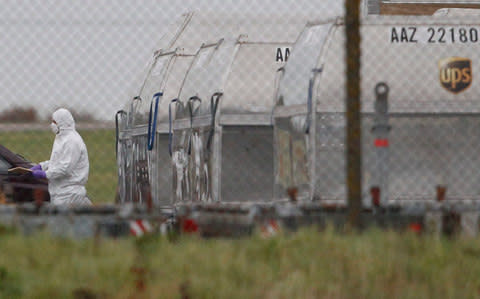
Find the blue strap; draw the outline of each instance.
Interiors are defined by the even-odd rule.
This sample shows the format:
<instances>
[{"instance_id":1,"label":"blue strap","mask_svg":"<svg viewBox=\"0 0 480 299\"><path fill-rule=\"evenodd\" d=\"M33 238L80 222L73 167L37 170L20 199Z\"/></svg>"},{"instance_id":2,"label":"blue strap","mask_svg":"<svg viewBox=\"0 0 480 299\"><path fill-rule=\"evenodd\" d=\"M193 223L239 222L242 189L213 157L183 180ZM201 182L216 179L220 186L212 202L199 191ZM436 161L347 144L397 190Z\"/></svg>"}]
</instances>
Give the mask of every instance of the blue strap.
<instances>
[{"instance_id":1,"label":"blue strap","mask_svg":"<svg viewBox=\"0 0 480 299\"><path fill-rule=\"evenodd\" d=\"M153 149L154 141L156 130L156 122L157 118L158 106L159 99L163 96L163 92L159 92L153 95L149 113L148 130L147 134L148 142L147 147L150 152ZM153 125L152 122L152 112L153 102L155 99L155 108L153 116Z\"/></svg>"},{"instance_id":2,"label":"blue strap","mask_svg":"<svg viewBox=\"0 0 480 299\"><path fill-rule=\"evenodd\" d=\"M169 116L169 134L168 143L169 155L172 156L172 135L173 137L172 130L172 121L171 108L171 104L175 102L178 102L178 99L173 99L169 104L169 112L168 110Z\"/></svg>"}]
</instances>

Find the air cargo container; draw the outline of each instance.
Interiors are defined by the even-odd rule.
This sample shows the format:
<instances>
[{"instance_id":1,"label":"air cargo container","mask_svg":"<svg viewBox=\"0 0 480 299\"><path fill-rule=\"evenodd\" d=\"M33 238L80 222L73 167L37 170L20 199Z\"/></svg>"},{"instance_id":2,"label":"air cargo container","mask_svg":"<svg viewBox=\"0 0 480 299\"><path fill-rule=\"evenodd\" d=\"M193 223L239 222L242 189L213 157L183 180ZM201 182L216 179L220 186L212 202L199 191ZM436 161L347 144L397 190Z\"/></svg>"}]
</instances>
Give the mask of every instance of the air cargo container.
<instances>
[{"instance_id":1,"label":"air cargo container","mask_svg":"<svg viewBox=\"0 0 480 299\"><path fill-rule=\"evenodd\" d=\"M187 14L169 29L161 41L161 49L155 52L143 75L143 79L134 95L117 115L117 149L120 202L149 202L162 206L168 206L180 201L218 201L273 200L273 136L272 115L278 72L287 62L291 47L308 20L294 16L257 15L221 16L194 12ZM332 16L342 14L333 10Z\"/></svg>"},{"instance_id":2,"label":"air cargo container","mask_svg":"<svg viewBox=\"0 0 480 299\"><path fill-rule=\"evenodd\" d=\"M382 203L406 203L435 200L439 190L447 190L449 200L474 201L480 199L480 160L478 154L480 143L478 131L480 124L480 39L480 25L476 17L439 17L368 16L361 20L361 81L362 187L364 204L369 206L372 187L381 187ZM286 198L293 189L299 199L316 200L346 204L346 150L345 25L342 18L333 22L313 22L308 24L296 42L280 82L274 114L275 147L275 198ZM385 130L381 135L377 129L379 117L386 117ZM380 115L378 110L380 98L386 98L385 114Z\"/></svg>"}]
</instances>

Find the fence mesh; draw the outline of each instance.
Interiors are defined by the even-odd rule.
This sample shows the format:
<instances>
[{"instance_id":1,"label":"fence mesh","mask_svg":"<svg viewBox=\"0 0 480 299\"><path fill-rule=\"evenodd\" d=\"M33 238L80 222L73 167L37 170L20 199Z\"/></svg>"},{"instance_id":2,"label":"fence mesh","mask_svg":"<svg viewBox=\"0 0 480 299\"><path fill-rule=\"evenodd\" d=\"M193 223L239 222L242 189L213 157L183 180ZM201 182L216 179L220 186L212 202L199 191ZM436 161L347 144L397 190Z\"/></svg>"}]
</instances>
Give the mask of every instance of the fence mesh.
<instances>
[{"instance_id":1,"label":"fence mesh","mask_svg":"<svg viewBox=\"0 0 480 299\"><path fill-rule=\"evenodd\" d=\"M90 171L87 192L93 203L148 202L166 206L186 201L263 202L296 198L346 204L346 78L344 1L308 1L304 0L254 5L246 0L233 5L215 1L162 5L156 1L143 1L141 5L129 1L99 2L5 2L0 25L2 64L5 70L0 77L0 144L34 164L49 159L54 138L48 127L52 112L59 107L66 107L72 112L89 151ZM474 201L479 198L479 160L480 137L477 133L480 119L478 72L480 23L476 20L478 2L438 1L430 5L420 1L362 1L361 6L361 69L362 199L365 206L371 205L371 187L379 187L383 202L398 203L432 201L444 187L449 200ZM0 162L4 175L2 179L2 197L4 201L34 201L38 182L7 175L5 170L17 165L5 155ZM389 87L384 112L380 111L375 87L382 82ZM21 193L23 187L31 191Z\"/></svg>"}]
</instances>

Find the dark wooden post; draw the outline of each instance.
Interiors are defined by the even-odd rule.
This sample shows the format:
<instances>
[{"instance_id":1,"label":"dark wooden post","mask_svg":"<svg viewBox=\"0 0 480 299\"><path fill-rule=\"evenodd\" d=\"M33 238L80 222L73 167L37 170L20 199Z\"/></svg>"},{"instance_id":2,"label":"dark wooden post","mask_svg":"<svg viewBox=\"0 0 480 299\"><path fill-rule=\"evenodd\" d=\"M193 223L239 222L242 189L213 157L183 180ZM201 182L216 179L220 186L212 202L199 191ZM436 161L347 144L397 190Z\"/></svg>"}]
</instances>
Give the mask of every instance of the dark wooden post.
<instances>
[{"instance_id":1,"label":"dark wooden post","mask_svg":"<svg viewBox=\"0 0 480 299\"><path fill-rule=\"evenodd\" d=\"M361 122L360 113L361 109L360 96L360 0L346 0L346 15L345 19L346 25L346 74L347 78L346 83L346 115L347 121L346 126L347 164L347 186L348 208L348 224L352 227L360 227L361 197L362 193L361 186L362 179L361 178L362 158L361 145Z\"/></svg>"}]
</instances>

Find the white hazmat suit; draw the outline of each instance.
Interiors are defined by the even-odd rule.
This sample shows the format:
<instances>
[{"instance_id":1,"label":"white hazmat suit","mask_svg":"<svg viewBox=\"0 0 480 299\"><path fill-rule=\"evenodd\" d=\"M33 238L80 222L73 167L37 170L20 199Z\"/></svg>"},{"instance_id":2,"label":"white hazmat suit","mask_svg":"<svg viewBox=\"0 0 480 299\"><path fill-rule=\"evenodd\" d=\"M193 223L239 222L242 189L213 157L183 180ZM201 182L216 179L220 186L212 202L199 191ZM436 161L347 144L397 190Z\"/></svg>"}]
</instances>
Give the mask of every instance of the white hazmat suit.
<instances>
[{"instance_id":1,"label":"white hazmat suit","mask_svg":"<svg viewBox=\"0 0 480 299\"><path fill-rule=\"evenodd\" d=\"M88 180L89 168L89 163L87 149L85 144L82 138L75 129L75 124L72 114L67 110L62 108L57 110L53 113L52 118L56 123L56 126L52 123L56 136L54 141L50 160L39 163L45 172L49 183L48 187L52 204L59 205L67 204L74 205L92 205L86 194L86 190L85 186Z\"/></svg>"}]
</instances>

